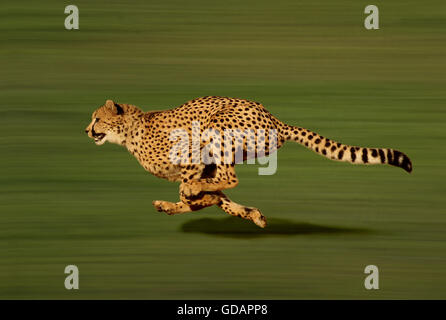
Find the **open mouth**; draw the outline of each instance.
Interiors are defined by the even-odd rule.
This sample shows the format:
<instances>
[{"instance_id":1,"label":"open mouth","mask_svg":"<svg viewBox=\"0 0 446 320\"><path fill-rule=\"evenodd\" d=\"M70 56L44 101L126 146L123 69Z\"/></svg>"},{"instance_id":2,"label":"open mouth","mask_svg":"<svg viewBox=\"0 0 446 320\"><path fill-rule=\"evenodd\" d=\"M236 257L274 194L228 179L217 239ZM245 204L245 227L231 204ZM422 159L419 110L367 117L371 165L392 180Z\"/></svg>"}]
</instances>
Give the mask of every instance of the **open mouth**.
<instances>
[{"instance_id":1,"label":"open mouth","mask_svg":"<svg viewBox=\"0 0 446 320\"><path fill-rule=\"evenodd\" d=\"M102 133L98 133L100 134L95 134L93 137L96 144L99 145L103 144L105 141L104 137L105 139L106 134Z\"/></svg>"}]
</instances>

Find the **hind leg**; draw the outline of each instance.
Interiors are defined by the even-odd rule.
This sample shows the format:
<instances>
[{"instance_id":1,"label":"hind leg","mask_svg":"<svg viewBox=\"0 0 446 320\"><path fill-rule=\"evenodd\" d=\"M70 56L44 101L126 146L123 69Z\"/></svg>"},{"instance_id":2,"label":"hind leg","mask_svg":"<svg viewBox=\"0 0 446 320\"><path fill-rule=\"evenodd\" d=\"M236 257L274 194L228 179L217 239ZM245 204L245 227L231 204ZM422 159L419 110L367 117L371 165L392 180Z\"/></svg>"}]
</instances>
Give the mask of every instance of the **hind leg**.
<instances>
[{"instance_id":1,"label":"hind leg","mask_svg":"<svg viewBox=\"0 0 446 320\"><path fill-rule=\"evenodd\" d=\"M228 214L252 221L260 227L264 228L266 225L266 219L262 214L259 209L253 207L249 207L236 203L230 199L221 191L209 192L201 192L195 196L186 196L181 185L180 187L180 197L181 201L176 203L165 201L153 201L153 204L158 211L167 213L169 215L179 214L199 210L214 205L216 205Z\"/></svg>"},{"instance_id":2,"label":"hind leg","mask_svg":"<svg viewBox=\"0 0 446 320\"><path fill-rule=\"evenodd\" d=\"M234 202L230 199L221 191L197 191L199 190L203 190L203 185L198 181L193 181L185 183L183 182L180 186L180 197L183 203L190 205L210 206L215 204L228 214L250 220L260 227L264 228L266 225L266 219L262 214L259 209L252 207L248 207ZM191 183L193 187L199 184L199 188L195 192L191 192ZM209 187L208 183L204 188ZM199 193L196 195L192 195L197 192ZM213 179L205 179L208 181Z\"/></svg>"},{"instance_id":3,"label":"hind leg","mask_svg":"<svg viewBox=\"0 0 446 320\"><path fill-rule=\"evenodd\" d=\"M262 214L259 209L252 207L248 207L234 202L221 192L217 192L220 196L220 201L217 205L224 211L229 214L233 216L241 217L241 218L253 221L256 225L262 228L266 227L266 218Z\"/></svg>"}]
</instances>

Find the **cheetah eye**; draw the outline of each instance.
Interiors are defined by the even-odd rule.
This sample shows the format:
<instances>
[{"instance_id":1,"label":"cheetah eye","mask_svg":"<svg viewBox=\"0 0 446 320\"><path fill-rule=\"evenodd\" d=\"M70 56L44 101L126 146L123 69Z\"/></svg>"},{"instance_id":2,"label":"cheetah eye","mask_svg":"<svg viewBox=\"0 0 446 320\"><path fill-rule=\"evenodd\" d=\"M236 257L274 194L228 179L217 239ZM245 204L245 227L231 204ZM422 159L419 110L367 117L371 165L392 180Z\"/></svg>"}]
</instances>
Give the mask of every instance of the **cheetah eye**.
<instances>
[{"instance_id":1,"label":"cheetah eye","mask_svg":"<svg viewBox=\"0 0 446 320\"><path fill-rule=\"evenodd\" d=\"M95 122L99 122L100 118L96 118L95 121Z\"/></svg>"}]
</instances>

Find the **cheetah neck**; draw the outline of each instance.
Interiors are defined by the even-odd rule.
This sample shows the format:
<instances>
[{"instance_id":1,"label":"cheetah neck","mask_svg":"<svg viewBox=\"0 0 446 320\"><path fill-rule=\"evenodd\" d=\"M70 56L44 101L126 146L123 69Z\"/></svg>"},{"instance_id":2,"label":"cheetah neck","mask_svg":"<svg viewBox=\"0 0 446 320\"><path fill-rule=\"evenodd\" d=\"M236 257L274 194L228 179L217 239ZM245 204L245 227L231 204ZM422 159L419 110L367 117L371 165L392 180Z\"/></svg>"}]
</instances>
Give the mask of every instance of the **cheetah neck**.
<instances>
[{"instance_id":1,"label":"cheetah neck","mask_svg":"<svg viewBox=\"0 0 446 320\"><path fill-rule=\"evenodd\" d=\"M144 153L143 149L143 145L148 146L149 142L148 140L147 133L151 128L153 131L153 116L162 111L151 111L146 113L142 112L136 116L131 117L126 121L125 132L125 138L122 145L126 147L129 152L136 157L138 161L142 164L143 160L142 157Z\"/></svg>"},{"instance_id":2,"label":"cheetah neck","mask_svg":"<svg viewBox=\"0 0 446 320\"><path fill-rule=\"evenodd\" d=\"M121 144L125 147L131 152L130 147L135 143L138 137L136 136L137 132L139 136L139 132L143 126L142 116L137 118L133 117L131 118L126 120L124 124L124 138Z\"/></svg>"}]
</instances>

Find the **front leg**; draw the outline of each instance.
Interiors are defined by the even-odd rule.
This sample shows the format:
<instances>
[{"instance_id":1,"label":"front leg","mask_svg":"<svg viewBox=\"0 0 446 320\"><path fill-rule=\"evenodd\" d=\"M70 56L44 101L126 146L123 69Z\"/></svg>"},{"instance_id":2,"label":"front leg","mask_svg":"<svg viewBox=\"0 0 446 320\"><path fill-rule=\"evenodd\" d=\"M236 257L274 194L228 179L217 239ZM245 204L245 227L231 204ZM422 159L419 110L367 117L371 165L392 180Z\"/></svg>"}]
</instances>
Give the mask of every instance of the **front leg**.
<instances>
[{"instance_id":1,"label":"front leg","mask_svg":"<svg viewBox=\"0 0 446 320\"><path fill-rule=\"evenodd\" d=\"M186 197L196 196L201 192L213 192L236 187L238 184L238 178L236 177L234 165L228 164L220 164L218 165L212 164L207 166L201 165L189 165L182 168L181 175L182 182L180 188Z\"/></svg>"},{"instance_id":2,"label":"front leg","mask_svg":"<svg viewBox=\"0 0 446 320\"><path fill-rule=\"evenodd\" d=\"M160 212L164 212L169 215L179 214L194 211L201 209L200 207L194 206L189 205L183 202L179 202L175 203L167 201L157 200L156 200L152 202L152 203L156 210Z\"/></svg>"},{"instance_id":3,"label":"front leg","mask_svg":"<svg viewBox=\"0 0 446 320\"><path fill-rule=\"evenodd\" d=\"M201 180L191 180L193 181L186 182L182 182L180 186L180 194L184 194L184 196L189 197L191 197L199 195L202 190L202 185L200 181Z\"/></svg>"}]
</instances>

